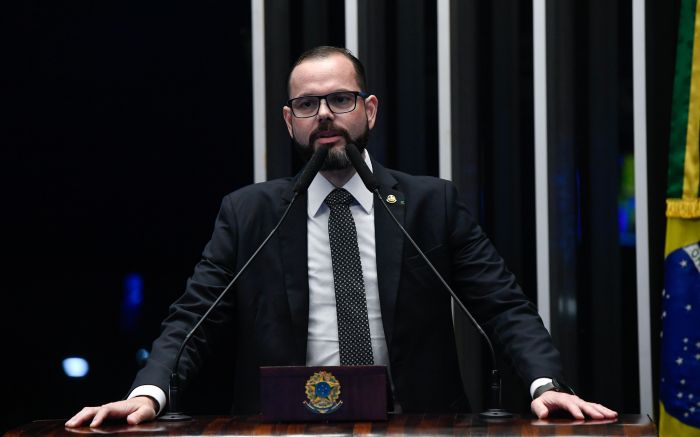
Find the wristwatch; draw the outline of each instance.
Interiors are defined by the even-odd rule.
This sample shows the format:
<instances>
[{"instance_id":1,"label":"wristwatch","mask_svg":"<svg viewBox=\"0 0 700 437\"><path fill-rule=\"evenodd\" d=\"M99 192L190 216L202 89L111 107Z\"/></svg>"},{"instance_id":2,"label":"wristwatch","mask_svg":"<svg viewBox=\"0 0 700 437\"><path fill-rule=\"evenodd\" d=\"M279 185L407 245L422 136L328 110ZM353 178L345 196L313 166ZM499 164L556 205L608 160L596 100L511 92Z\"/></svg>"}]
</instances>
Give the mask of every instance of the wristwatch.
<instances>
[{"instance_id":1,"label":"wristwatch","mask_svg":"<svg viewBox=\"0 0 700 437\"><path fill-rule=\"evenodd\" d=\"M574 391L567 385L562 381L552 378L552 381L543 385L542 385L535 390L533 395L533 399L535 399L542 395L545 392L549 391L553 391L562 392L570 394L575 395Z\"/></svg>"}]
</instances>

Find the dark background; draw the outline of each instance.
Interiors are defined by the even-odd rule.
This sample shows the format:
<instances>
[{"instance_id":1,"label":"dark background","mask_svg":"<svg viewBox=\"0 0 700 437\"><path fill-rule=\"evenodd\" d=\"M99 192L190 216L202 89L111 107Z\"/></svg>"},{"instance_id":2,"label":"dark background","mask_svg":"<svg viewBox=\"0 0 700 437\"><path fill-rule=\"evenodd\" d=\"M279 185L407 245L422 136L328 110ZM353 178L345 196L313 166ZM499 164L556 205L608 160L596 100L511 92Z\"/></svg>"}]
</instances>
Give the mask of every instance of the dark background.
<instances>
[{"instance_id":1,"label":"dark background","mask_svg":"<svg viewBox=\"0 0 700 437\"><path fill-rule=\"evenodd\" d=\"M99 404L124 397L137 368L136 351L150 347L169 303L182 293L185 282L209 237L220 200L227 193L252 181L250 10L246 2L195 3L164 2L17 2L14 9L2 11L10 41L6 39L3 88L3 176L3 323L8 341L3 349L2 428L39 418L67 417L84 404ZM123 325L124 279L129 272L142 275L144 300L131 329ZM92 368L85 379L67 379L61 367L62 358L75 355L85 357Z\"/></svg>"},{"instance_id":2,"label":"dark background","mask_svg":"<svg viewBox=\"0 0 700 437\"><path fill-rule=\"evenodd\" d=\"M1 59L0 103L4 114L0 123L2 272L3 341L1 366L0 432L38 418L66 418L85 405L101 404L124 397L139 366L137 350L150 347L169 303L179 296L209 236L222 195L253 181L250 3L244 2L52 2L26 1L0 5ZM634 246L621 242L617 226L622 157L632 151L631 1L548 2L550 206L554 340L564 356L567 374L580 393L624 412L638 412ZM532 69L532 6L530 2L465 0L452 2L453 176L467 202L531 298L536 300ZM367 66L370 91L380 98L380 113L369 151L387 166L418 174L437 174L437 56L436 1L360 0L360 56ZM343 3L320 0L266 0L267 171L270 178L290 175L302 165L291 149L281 116L288 67L302 50L320 44L344 45ZM658 321L658 298L662 285L665 174L678 2L647 2L647 76L652 322ZM463 339L471 359L463 365L474 408L480 409L482 376L489 364L479 359L480 340L466 327ZM226 412L227 383L216 386L204 377L188 407L193 412ZM125 320L125 278L134 272L143 278L143 303ZM506 369L506 404L515 411L528 411L526 388ZM68 379L61 370L61 360L71 355L86 357L91 367L86 379ZM225 370L225 358L210 365ZM652 326L654 348L659 330ZM564 303L577 302L574 312Z\"/></svg>"}]
</instances>

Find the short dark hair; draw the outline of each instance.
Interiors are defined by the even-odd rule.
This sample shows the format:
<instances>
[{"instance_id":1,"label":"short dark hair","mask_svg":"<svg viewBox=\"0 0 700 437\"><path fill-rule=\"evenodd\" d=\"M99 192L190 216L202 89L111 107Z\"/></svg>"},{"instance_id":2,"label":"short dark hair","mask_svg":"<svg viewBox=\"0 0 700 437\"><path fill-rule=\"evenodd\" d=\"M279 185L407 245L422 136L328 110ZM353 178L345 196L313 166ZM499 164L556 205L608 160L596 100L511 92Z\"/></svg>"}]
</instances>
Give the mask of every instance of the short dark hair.
<instances>
[{"instance_id":1,"label":"short dark hair","mask_svg":"<svg viewBox=\"0 0 700 437\"><path fill-rule=\"evenodd\" d=\"M352 62L356 75L356 79L360 88L359 91L366 91L366 77L364 67L360 60L351 53L349 49L331 46L318 46L303 52L297 59L290 70L288 77L288 95L290 90L290 85L291 75L294 69L303 62L310 59L315 59L326 58L332 55L338 54L345 57Z\"/></svg>"}]
</instances>

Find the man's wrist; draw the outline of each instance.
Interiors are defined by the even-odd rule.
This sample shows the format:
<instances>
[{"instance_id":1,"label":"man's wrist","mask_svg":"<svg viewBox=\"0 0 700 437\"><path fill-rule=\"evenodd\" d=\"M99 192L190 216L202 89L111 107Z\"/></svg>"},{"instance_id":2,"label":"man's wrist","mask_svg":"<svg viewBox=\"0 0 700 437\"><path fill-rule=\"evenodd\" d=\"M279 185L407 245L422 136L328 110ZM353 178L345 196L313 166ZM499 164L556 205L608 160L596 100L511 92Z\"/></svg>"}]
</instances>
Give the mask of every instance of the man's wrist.
<instances>
[{"instance_id":1,"label":"man's wrist","mask_svg":"<svg viewBox=\"0 0 700 437\"><path fill-rule=\"evenodd\" d=\"M540 378L538 378L533 381L530 386L530 395L533 400L536 397L535 394L538 388L552 382L552 378L544 377Z\"/></svg>"},{"instance_id":2,"label":"man's wrist","mask_svg":"<svg viewBox=\"0 0 700 437\"><path fill-rule=\"evenodd\" d=\"M571 394L575 394L573 390L567 385L563 381L553 378L549 382L540 385L536 388L532 394L533 399L537 398L547 391L554 391L566 393Z\"/></svg>"},{"instance_id":3,"label":"man's wrist","mask_svg":"<svg viewBox=\"0 0 700 437\"><path fill-rule=\"evenodd\" d=\"M156 416L160 414L165 406L166 400L165 392L157 386L151 385L143 385L135 388L129 395L126 399L130 399L139 396L144 396L150 398L155 404L155 408Z\"/></svg>"},{"instance_id":4,"label":"man's wrist","mask_svg":"<svg viewBox=\"0 0 700 437\"><path fill-rule=\"evenodd\" d=\"M160 410L160 406L158 402L152 397L148 395L139 395L134 397L140 397L148 399L151 403L151 405L153 409L156 413Z\"/></svg>"}]
</instances>

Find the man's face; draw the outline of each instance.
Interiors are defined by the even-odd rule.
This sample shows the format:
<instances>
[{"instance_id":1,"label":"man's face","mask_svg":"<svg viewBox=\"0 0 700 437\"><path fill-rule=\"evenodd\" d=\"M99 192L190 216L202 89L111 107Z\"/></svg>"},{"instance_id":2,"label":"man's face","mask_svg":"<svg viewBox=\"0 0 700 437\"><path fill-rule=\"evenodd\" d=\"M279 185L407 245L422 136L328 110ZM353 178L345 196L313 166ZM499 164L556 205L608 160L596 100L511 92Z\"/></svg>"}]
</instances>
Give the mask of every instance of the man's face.
<instances>
[{"instance_id":1,"label":"man's face","mask_svg":"<svg viewBox=\"0 0 700 437\"><path fill-rule=\"evenodd\" d=\"M283 107L283 114L290 136L306 159L322 144L331 144L329 156L322 170L346 169L350 164L345 154L345 145L349 142L355 142L360 151L364 150L370 130L374 127L378 103L376 97L372 95L366 98L358 97L355 111L339 114L331 112L325 100L321 101L318 114L308 118L296 118L289 107ZM339 54L323 58L306 60L297 66L291 74L289 86L290 99L308 95L324 95L339 91L360 91L352 61Z\"/></svg>"}]
</instances>

